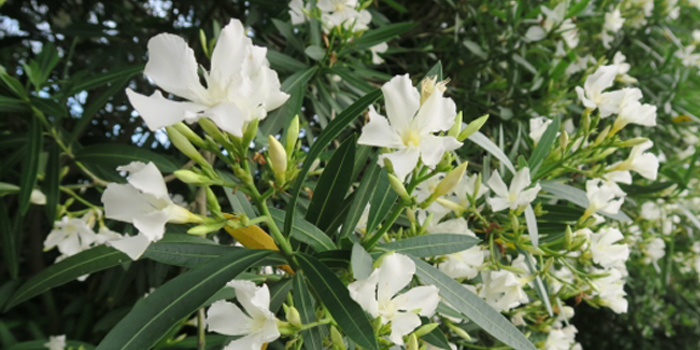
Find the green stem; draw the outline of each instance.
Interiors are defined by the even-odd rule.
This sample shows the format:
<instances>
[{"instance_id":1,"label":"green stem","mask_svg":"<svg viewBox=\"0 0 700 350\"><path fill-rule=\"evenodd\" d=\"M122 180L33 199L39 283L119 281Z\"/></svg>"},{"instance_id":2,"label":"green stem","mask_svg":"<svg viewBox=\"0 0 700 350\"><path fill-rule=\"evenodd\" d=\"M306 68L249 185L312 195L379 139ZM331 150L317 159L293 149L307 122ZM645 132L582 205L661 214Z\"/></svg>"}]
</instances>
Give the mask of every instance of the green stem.
<instances>
[{"instance_id":1,"label":"green stem","mask_svg":"<svg viewBox=\"0 0 700 350\"><path fill-rule=\"evenodd\" d=\"M400 203L394 210L391 215L389 219L383 224L380 230L373 236L369 239L365 245L365 247L368 251L372 249L383 235L388 231L393 224L398 218L405 207L403 203Z\"/></svg>"}]
</instances>

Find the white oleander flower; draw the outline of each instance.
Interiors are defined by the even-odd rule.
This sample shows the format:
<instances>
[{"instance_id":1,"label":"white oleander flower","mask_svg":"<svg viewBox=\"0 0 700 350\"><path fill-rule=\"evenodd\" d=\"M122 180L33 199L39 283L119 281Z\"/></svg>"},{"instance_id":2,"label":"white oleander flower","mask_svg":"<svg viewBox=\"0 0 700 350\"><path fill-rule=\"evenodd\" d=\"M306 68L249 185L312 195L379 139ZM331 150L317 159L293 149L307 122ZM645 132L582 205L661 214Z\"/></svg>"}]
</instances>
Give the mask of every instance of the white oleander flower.
<instances>
[{"instance_id":1,"label":"white oleander flower","mask_svg":"<svg viewBox=\"0 0 700 350\"><path fill-rule=\"evenodd\" d=\"M569 48L573 48L577 46L579 41L578 30L574 22L569 18L565 18L567 10L566 2L560 2L554 9L550 9L545 6L541 6L541 10L546 16L543 22L543 26L546 32L550 32L558 25L557 33L560 33Z\"/></svg>"},{"instance_id":2,"label":"white oleander flower","mask_svg":"<svg viewBox=\"0 0 700 350\"><path fill-rule=\"evenodd\" d=\"M540 116L542 117L531 118L529 122L530 130L529 136L533 141L534 143L538 143L544 133L549 126L553 121L546 117Z\"/></svg>"},{"instance_id":3,"label":"white oleander flower","mask_svg":"<svg viewBox=\"0 0 700 350\"><path fill-rule=\"evenodd\" d=\"M341 26L348 30L358 31L367 30L368 26L371 21L371 15L368 10L362 9L358 10L358 0L317 0L317 6L321 11L321 18L325 32L329 32L333 27Z\"/></svg>"},{"instance_id":4,"label":"white oleander flower","mask_svg":"<svg viewBox=\"0 0 700 350\"><path fill-rule=\"evenodd\" d=\"M488 192L488 187L479 181L479 177L477 173L471 175L465 174L461 181L457 184L453 190L453 196L449 199L457 203L461 206L466 208L470 206L470 202L469 197L473 197L476 201ZM478 180L478 191L476 194L475 192Z\"/></svg>"},{"instance_id":5,"label":"white oleander flower","mask_svg":"<svg viewBox=\"0 0 700 350\"><path fill-rule=\"evenodd\" d=\"M487 271L482 273L483 284L479 290L478 295L482 297L487 303L499 311L507 311L520 305L528 302L528 297L522 287L526 282L521 279L513 272L505 270Z\"/></svg>"},{"instance_id":6,"label":"white oleander flower","mask_svg":"<svg viewBox=\"0 0 700 350\"><path fill-rule=\"evenodd\" d=\"M618 68L615 66L601 66L592 74L586 80L583 88L579 86L575 88L579 98L585 107L592 111L596 109L600 111L601 118L605 118L614 113L619 113L619 106L622 96L617 91L613 92L602 92L611 87L618 73Z\"/></svg>"},{"instance_id":7,"label":"white oleander flower","mask_svg":"<svg viewBox=\"0 0 700 350\"><path fill-rule=\"evenodd\" d=\"M482 266L485 256L484 249L478 245L472 247L463 251L444 256L444 260L438 264L438 269L453 278L460 279L471 279L477 276ZM462 217L441 222L435 225L429 225L426 229L428 233L435 234L441 233L462 234L476 238L476 235L469 228L466 220Z\"/></svg>"},{"instance_id":8,"label":"white oleander flower","mask_svg":"<svg viewBox=\"0 0 700 350\"><path fill-rule=\"evenodd\" d=\"M624 237L618 228L606 227L601 229L596 233L590 234L590 248L594 262L606 268L621 266L624 266L625 261L628 259L630 251L626 243L614 244L624 239Z\"/></svg>"},{"instance_id":9,"label":"white oleander flower","mask_svg":"<svg viewBox=\"0 0 700 350\"><path fill-rule=\"evenodd\" d=\"M641 215L644 219L653 221L661 219L663 212L661 207L652 201L648 201L643 204L641 210Z\"/></svg>"},{"instance_id":10,"label":"white oleander flower","mask_svg":"<svg viewBox=\"0 0 700 350\"><path fill-rule=\"evenodd\" d=\"M37 189L33 189L30 195L30 203L37 205L45 205L47 200L46 196L44 193Z\"/></svg>"},{"instance_id":11,"label":"white oleander flower","mask_svg":"<svg viewBox=\"0 0 700 350\"><path fill-rule=\"evenodd\" d=\"M626 56L618 51L613 57L613 61L612 65L618 68L618 73L616 79L621 82L625 84L633 84L637 82L637 79L629 75L628 73L631 67L629 63L626 62Z\"/></svg>"},{"instance_id":12,"label":"white oleander flower","mask_svg":"<svg viewBox=\"0 0 700 350\"><path fill-rule=\"evenodd\" d=\"M50 350L63 350L65 349L67 345L66 340L66 335L60 335L58 336L50 336L49 338L49 342L48 342L42 345Z\"/></svg>"},{"instance_id":13,"label":"white oleander flower","mask_svg":"<svg viewBox=\"0 0 700 350\"><path fill-rule=\"evenodd\" d=\"M133 162L128 165L116 168L129 173L127 184L109 183L101 198L104 205L105 217L111 219L131 223L140 231L138 235L109 242L115 248L126 253L134 260L139 258L151 242L158 241L163 237L166 223L183 223L200 222L199 218L184 208L174 204L170 198L164 179L154 163Z\"/></svg>"},{"instance_id":14,"label":"white oleander flower","mask_svg":"<svg viewBox=\"0 0 700 350\"><path fill-rule=\"evenodd\" d=\"M303 0L291 0L289 4L289 13L292 25L296 25L304 23L306 20L305 8ZM309 10L309 5L307 5L306 9Z\"/></svg>"},{"instance_id":15,"label":"white oleander flower","mask_svg":"<svg viewBox=\"0 0 700 350\"><path fill-rule=\"evenodd\" d=\"M700 30L696 29L697 30L693 30L692 35L693 40L694 44L696 44L700 43ZM691 0L698 3L698 7L700 10L700 0Z\"/></svg>"},{"instance_id":16,"label":"white oleander flower","mask_svg":"<svg viewBox=\"0 0 700 350\"><path fill-rule=\"evenodd\" d=\"M588 68L591 64L596 64L596 60L594 59L592 55L589 54L584 56L577 56L576 60L575 60L569 65L565 71L565 75L572 75L576 73L584 70Z\"/></svg>"},{"instance_id":17,"label":"white oleander flower","mask_svg":"<svg viewBox=\"0 0 700 350\"><path fill-rule=\"evenodd\" d=\"M61 259L66 257L71 256L88 249L99 239L88 222L92 221L92 214L90 213L81 218L69 218L65 216L59 221L54 222L54 228L45 239L44 244L44 252L57 247L61 255Z\"/></svg>"},{"instance_id":18,"label":"white oleander flower","mask_svg":"<svg viewBox=\"0 0 700 350\"><path fill-rule=\"evenodd\" d=\"M625 18L623 18L618 7L611 12L606 13L605 15L604 30L616 33L621 29L625 21Z\"/></svg>"},{"instance_id":19,"label":"white oleander flower","mask_svg":"<svg viewBox=\"0 0 700 350\"><path fill-rule=\"evenodd\" d=\"M696 67L700 66L700 53L694 53L697 46L693 45L689 45L679 50L674 54L677 58L681 59L683 65L687 67Z\"/></svg>"},{"instance_id":20,"label":"white oleander flower","mask_svg":"<svg viewBox=\"0 0 700 350\"><path fill-rule=\"evenodd\" d=\"M367 279L354 282L349 285L350 296L367 312L374 318L381 317L383 324L390 323L391 331L389 338L396 345L404 345L402 337L408 334L422 324L419 316L431 317L434 313L440 300L438 287L432 286L423 286L415 287L402 294L396 295L410 283L415 273L415 263L405 255L395 253L383 257L381 264Z\"/></svg>"},{"instance_id":21,"label":"white oleander flower","mask_svg":"<svg viewBox=\"0 0 700 350\"><path fill-rule=\"evenodd\" d=\"M634 171L638 173L643 177L650 180L656 180L658 171L659 163L658 158L653 154L645 151L653 147L653 141L647 141L639 145L634 146L628 158L624 161L612 164L608 169L618 173L618 177L621 178L626 176L630 180L626 183L631 183L631 176L628 171ZM615 180L615 182L625 182L621 181Z\"/></svg>"},{"instance_id":22,"label":"white oleander flower","mask_svg":"<svg viewBox=\"0 0 700 350\"><path fill-rule=\"evenodd\" d=\"M226 285L235 288L237 301L243 306L245 313L234 303L222 300L214 302L207 311L206 320L208 330L214 332L230 336L243 336L227 344L224 350L260 350L264 344L269 343L280 337L280 333L277 326L277 317L269 310L270 300L270 294L267 284L257 288L253 282L241 280L233 280Z\"/></svg>"},{"instance_id":23,"label":"white oleander flower","mask_svg":"<svg viewBox=\"0 0 700 350\"><path fill-rule=\"evenodd\" d=\"M440 162L444 153L459 148L462 144L453 137L449 136L437 136L433 133L448 130L453 125L456 114L456 106L451 99L443 97L444 85L440 83L435 85L432 91L426 91L424 84L423 98L413 86L408 75L394 77L382 87L388 118L377 113L372 106L369 110L369 122L363 128L357 144L391 148L394 152L380 155L379 164L384 166L384 159L390 160L396 175L402 182L410 172L414 169L420 157L426 166L433 168Z\"/></svg>"},{"instance_id":24,"label":"white oleander flower","mask_svg":"<svg viewBox=\"0 0 700 350\"><path fill-rule=\"evenodd\" d=\"M281 106L290 97L279 89L281 85L276 72L269 68L269 63L266 58L266 48L253 45L240 20L233 19L222 30L211 58L211 72L203 72L207 87L201 84L194 52L181 37L166 33L160 34L149 40L148 45L149 58L144 73L162 89L187 101L180 102L164 98L161 92L157 91L151 96L140 95L130 89L126 90L130 102L139 113L150 129L154 131L163 127L173 125L184 120L191 122L203 117L209 118L220 128L238 137L242 137L245 125L255 119L264 119L268 112Z\"/></svg>"},{"instance_id":25,"label":"white oleander flower","mask_svg":"<svg viewBox=\"0 0 700 350\"><path fill-rule=\"evenodd\" d=\"M647 265L651 263L656 264L659 260L665 256L665 243L663 239L659 238L655 238L647 243L642 251L645 255L644 261Z\"/></svg>"},{"instance_id":26,"label":"white oleander flower","mask_svg":"<svg viewBox=\"0 0 700 350\"><path fill-rule=\"evenodd\" d=\"M645 126L656 126L657 107L649 104L641 104L639 101L642 96L641 90L637 88L624 88L619 91L621 98L618 116L615 121L611 132L613 133L620 130L629 124L635 124Z\"/></svg>"},{"instance_id":27,"label":"white oleander flower","mask_svg":"<svg viewBox=\"0 0 700 350\"><path fill-rule=\"evenodd\" d=\"M371 53L372 59L372 63L376 65L380 64L384 62L384 60L380 55L379 57L379 53L383 53L387 51L388 47L388 43L384 42L371 47L369 49Z\"/></svg>"},{"instance_id":28,"label":"white oleander flower","mask_svg":"<svg viewBox=\"0 0 700 350\"><path fill-rule=\"evenodd\" d=\"M500 211L509 208L513 210L530 203L536 198L541 188L538 182L531 189L525 190L531 184L530 171L529 167L524 167L516 173L509 187L506 186L496 169L487 184L496 195L496 197L487 198L488 203L490 204L494 212Z\"/></svg>"},{"instance_id":29,"label":"white oleander flower","mask_svg":"<svg viewBox=\"0 0 700 350\"><path fill-rule=\"evenodd\" d=\"M593 282L599 290L593 294L600 298L600 303L601 305L609 308L616 313L626 313L628 308L628 302L625 298L626 294L624 290L625 281L622 272L614 268L607 271L605 270L595 271L598 273L609 273L609 275L595 280Z\"/></svg>"},{"instance_id":30,"label":"white oleander flower","mask_svg":"<svg viewBox=\"0 0 700 350\"><path fill-rule=\"evenodd\" d=\"M576 343L575 338L577 331L576 327L572 325L561 329L552 329L548 335L547 339L545 343L545 350L570 350L572 346Z\"/></svg>"},{"instance_id":31,"label":"white oleander flower","mask_svg":"<svg viewBox=\"0 0 700 350\"><path fill-rule=\"evenodd\" d=\"M619 211L621 206L624 202L624 198L615 199L620 193L616 190L620 188L613 182L605 182L600 179L586 180L586 197L588 198L589 204L586 211L589 215L599 211L609 214L617 214Z\"/></svg>"}]
</instances>

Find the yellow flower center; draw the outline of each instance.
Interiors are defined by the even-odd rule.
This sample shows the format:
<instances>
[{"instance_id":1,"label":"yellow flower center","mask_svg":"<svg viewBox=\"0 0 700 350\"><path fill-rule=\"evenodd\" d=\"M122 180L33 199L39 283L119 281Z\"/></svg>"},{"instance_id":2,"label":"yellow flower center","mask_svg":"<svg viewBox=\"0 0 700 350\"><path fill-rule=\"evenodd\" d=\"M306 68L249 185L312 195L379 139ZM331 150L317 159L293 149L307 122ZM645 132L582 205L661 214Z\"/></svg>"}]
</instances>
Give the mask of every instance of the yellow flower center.
<instances>
[{"instance_id":1,"label":"yellow flower center","mask_svg":"<svg viewBox=\"0 0 700 350\"><path fill-rule=\"evenodd\" d=\"M420 136L417 131L413 130L408 130L402 134L402 141L405 146L417 146L420 142Z\"/></svg>"}]
</instances>

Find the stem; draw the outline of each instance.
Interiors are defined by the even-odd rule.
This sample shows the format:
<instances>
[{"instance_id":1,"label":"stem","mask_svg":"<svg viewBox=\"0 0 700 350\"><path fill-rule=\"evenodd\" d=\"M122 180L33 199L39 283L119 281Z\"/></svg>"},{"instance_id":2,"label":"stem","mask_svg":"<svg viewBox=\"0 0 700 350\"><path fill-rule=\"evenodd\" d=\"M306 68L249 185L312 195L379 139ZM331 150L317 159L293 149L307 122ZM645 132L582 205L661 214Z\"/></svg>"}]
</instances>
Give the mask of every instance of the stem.
<instances>
[{"instance_id":1,"label":"stem","mask_svg":"<svg viewBox=\"0 0 700 350\"><path fill-rule=\"evenodd\" d=\"M205 319L205 312L203 307L198 310L197 317L198 337L197 346L198 350L206 350L206 342Z\"/></svg>"}]
</instances>

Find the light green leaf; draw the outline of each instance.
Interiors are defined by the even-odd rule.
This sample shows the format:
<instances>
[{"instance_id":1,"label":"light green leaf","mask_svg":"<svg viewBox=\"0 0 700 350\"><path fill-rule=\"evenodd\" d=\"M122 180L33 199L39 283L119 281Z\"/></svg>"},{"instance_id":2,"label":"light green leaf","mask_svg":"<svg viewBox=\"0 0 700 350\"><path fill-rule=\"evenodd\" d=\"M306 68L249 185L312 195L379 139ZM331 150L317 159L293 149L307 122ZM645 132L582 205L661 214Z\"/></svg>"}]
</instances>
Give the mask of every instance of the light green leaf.
<instances>
[{"instance_id":1,"label":"light green leaf","mask_svg":"<svg viewBox=\"0 0 700 350\"><path fill-rule=\"evenodd\" d=\"M462 234L431 234L429 235L419 236L381 244L376 247L386 251L392 251L417 257L430 257L450 254L467 250L481 241L477 238Z\"/></svg>"},{"instance_id":2,"label":"light green leaf","mask_svg":"<svg viewBox=\"0 0 700 350\"><path fill-rule=\"evenodd\" d=\"M478 131L468 137L469 140L475 143L494 156L507 168L514 174L516 172L514 167L512 163L505 153L492 141L483 134Z\"/></svg>"},{"instance_id":3,"label":"light green leaf","mask_svg":"<svg viewBox=\"0 0 700 350\"><path fill-rule=\"evenodd\" d=\"M293 299L294 305L299 312L302 323L306 324L318 321L315 314L314 300L312 299L312 295L305 282L303 271L299 271L293 279ZM302 338L304 342L303 345L306 350L323 350L323 341L320 327L313 327L301 332Z\"/></svg>"},{"instance_id":4,"label":"light green leaf","mask_svg":"<svg viewBox=\"0 0 700 350\"><path fill-rule=\"evenodd\" d=\"M566 200L584 209L588 207L589 203L586 192L575 187L554 181L544 181L540 183L542 190L550 193L556 197ZM600 211L597 213L622 222L628 222L632 220L622 211L617 214L610 214Z\"/></svg>"},{"instance_id":5,"label":"light green leaf","mask_svg":"<svg viewBox=\"0 0 700 350\"><path fill-rule=\"evenodd\" d=\"M556 141L557 134L560 128L560 118L557 116L547 128L540 139L532 153L528 161L528 163L532 173L534 174L543 160L547 157Z\"/></svg>"},{"instance_id":6,"label":"light green leaf","mask_svg":"<svg viewBox=\"0 0 700 350\"><path fill-rule=\"evenodd\" d=\"M302 218L296 218L294 221L294 225L291 234L292 237L297 240L308 245L317 252L321 252L338 249L337 248L332 239L323 231L309 222ZM270 208L270 212L277 225L280 226L284 224L285 216L285 212L282 210L274 208Z\"/></svg>"}]
</instances>

